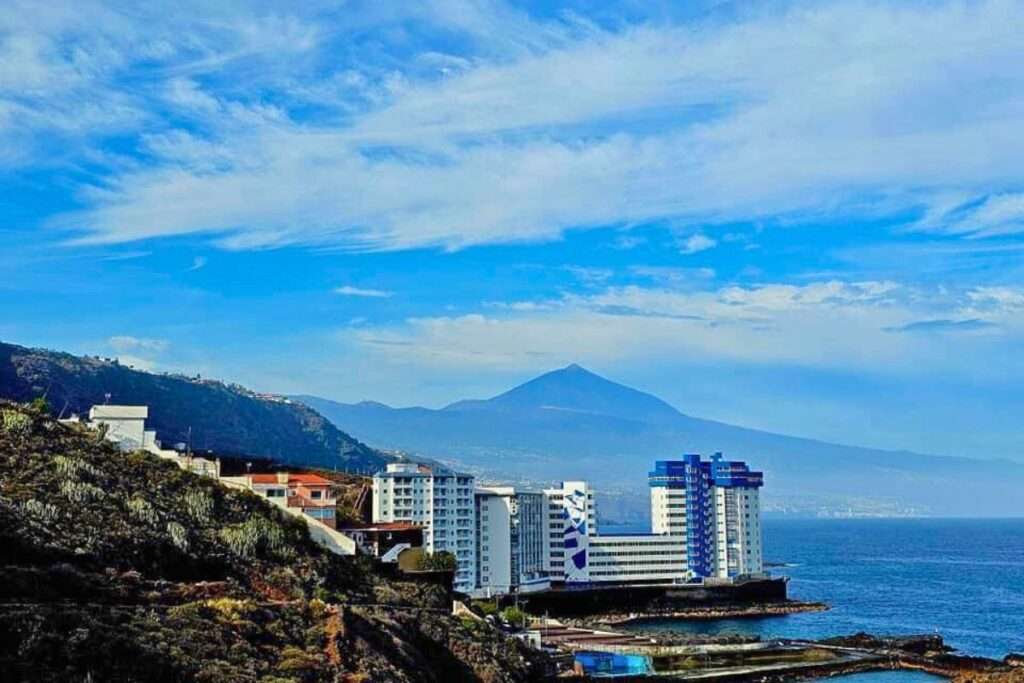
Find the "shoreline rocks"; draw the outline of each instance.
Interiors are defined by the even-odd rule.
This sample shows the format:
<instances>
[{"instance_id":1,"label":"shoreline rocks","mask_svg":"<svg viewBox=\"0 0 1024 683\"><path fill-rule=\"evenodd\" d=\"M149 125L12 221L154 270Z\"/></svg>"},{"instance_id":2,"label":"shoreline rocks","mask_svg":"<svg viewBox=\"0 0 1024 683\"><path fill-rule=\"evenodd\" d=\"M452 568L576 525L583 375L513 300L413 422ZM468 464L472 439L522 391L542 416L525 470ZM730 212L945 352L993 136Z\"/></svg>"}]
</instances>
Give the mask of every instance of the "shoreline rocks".
<instances>
[{"instance_id":1,"label":"shoreline rocks","mask_svg":"<svg viewBox=\"0 0 1024 683\"><path fill-rule=\"evenodd\" d=\"M769 603L742 605L730 605L691 607L626 613L608 613L590 618L586 621L612 626L663 620L707 620L745 618L755 618L771 616L782 616L799 613L827 611L831 608L825 603L815 602L787 601L780 603Z\"/></svg>"}]
</instances>

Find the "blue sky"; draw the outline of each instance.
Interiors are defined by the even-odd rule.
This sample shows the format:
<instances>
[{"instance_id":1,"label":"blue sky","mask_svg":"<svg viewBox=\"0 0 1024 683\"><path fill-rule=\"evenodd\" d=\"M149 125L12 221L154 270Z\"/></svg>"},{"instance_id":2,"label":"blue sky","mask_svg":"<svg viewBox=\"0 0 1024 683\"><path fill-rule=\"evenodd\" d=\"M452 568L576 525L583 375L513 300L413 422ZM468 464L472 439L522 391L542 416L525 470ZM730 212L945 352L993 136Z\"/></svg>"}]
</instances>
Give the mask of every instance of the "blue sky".
<instances>
[{"instance_id":1,"label":"blue sky","mask_svg":"<svg viewBox=\"0 0 1024 683\"><path fill-rule=\"evenodd\" d=\"M545 370L574 362L661 396L692 415L843 442L951 454L1024 458L1019 420L1024 405L1024 165L1024 8L1017 2L507 3L198 3L33 3L12 1L0 13L0 340L118 357L139 367L203 373L265 390L435 406L466 397L491 395Z\"/></svg>"}]
</instances>

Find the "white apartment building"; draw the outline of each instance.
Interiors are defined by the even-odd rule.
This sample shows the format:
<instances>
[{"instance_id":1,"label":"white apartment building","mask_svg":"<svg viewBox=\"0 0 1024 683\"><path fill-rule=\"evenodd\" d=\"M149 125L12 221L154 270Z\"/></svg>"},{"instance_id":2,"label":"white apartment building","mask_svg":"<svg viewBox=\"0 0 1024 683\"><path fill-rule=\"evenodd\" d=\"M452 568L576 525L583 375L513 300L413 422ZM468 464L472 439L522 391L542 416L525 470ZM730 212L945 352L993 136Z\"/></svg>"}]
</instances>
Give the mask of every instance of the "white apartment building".
<instances>
[{"instance_id":1,"label":"white apartment building","mask_svg":"<svg viewBox=\"0 0 1024 683\"><path fill-rule=\"evenodd\" d=\"M570 584L613 584L674 583L688 579L685 563L686 538L653 534L602 535L598 532L596 507L593 492L585 481L567 481L559 487L545 490L547 521L545 528L546 566L552 582Z\"/></svg>"},{"instance_id":2,"label":"white apartment building","mask_svg":"<svg viewBox=\"0 0 1024 683\"><path fill-rule=\"evenodd\" d=\"M759 489L763 484L763 474L750 471L744 462L723 460L719 453L706 462L697 455L687 455L678 461L658 461L649 476L652 526L651 534L603 535L598 532L593 495L585 481L564 482L560 488L545 490L547 517L545 528L546 567L552 582L570 584L671 584L707 579L731 580L763 574Z\"/></svg>"},{"instance_id":3,"label":"white apartment building","mask_svg":"<svg viewBox=\"0 0 1024 683\"><path fill-rule=\"evenodd\" d=\"M630 534L626 535L600 535L591 538L589 543L588 576L590 582L596 584L606 583L627 584L658 584L685 583L690 577L685 563L686 549L686 537L658 534Z\"/></svg>"},{"instance_id":4,"label":"white apartment building","mask_svg":"<svg viewBox=\"0 0 1024 683\"><path fill-rule=\"evenodd\" d=\"M586 573L587 551L590 537L597 534L597 516L593 493L584 481L566 481L559 487L544 490L543 494L546 501L543 532L544 546L547 550L544 567L553 583L566 582L585 582L589 580Z\"/></svg>"},{"instance_id":5,"label":"white apartment building","mask_svg":"<svg viewBox=\"0 0 1024 683\"><path fill-rule=\"evenodd\" d=\"M708 579L729 580L763 574L758 492L764 481L761 472L751 472L743 462L724 461L718 453L706 462L697 455L685 455L681 461L658 461L649 476L652 533L600 535L594 493L585 481L568 481L540 493L518 492L513 487L483 487L472 491L473 477L414 464L394 464L374 478L373 513L375 522L410 522L424 528L424 545L431 553L447 549L457 557L456 589L480 596L545 589L553 585L672 585Z\"/></svg>"},{"instance_id":6,"label":"white apartment building","mask_svg":"<svg viewBox=\"0 0 1024 683\"><path fill-rule=\"evenodd\" d=\"M468 594L476 588L477 547L476 516L474 493L474 479L471 475L454 472L438 466L430 466L414 463L390 463L384 472L377 473L373 479L373 522L402 522L411 523L423 527L423 548L432 553L447 551L456 557L455 589Z\"/></svg>"},{"instance_id":7,"label":"white apartment building","mask_svg":"<svg viewBox=\"0 0 1024 683\"><path fill-rule=\"evenodd\" d=\"M714 576L724 578L763 573L763 559L758 488L714 486L715 530Z\"/></svg>"},{"instance_id":8,"label":"white apartment building","mask_svg":"<svg viewBox=\"0 0 1024 683\"><path fill-rule=\"evenodd\" d=\"M545 550L543 530L546 502L542 493L516 492L513 487L483 487L476 490L477 546L477 594L484 597L511 592L530 592L550 588L550 582L545 567Z\"/></svg>"}]
</instances>

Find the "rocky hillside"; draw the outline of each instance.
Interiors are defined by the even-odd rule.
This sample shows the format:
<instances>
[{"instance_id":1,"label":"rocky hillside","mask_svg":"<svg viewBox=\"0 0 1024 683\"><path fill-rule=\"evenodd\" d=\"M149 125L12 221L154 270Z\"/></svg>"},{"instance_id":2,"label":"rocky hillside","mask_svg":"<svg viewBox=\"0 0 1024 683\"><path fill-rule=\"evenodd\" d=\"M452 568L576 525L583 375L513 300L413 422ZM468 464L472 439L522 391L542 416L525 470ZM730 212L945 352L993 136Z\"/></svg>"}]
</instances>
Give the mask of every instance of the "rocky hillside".
<instances>
[{"instance_id":1,"label":"rocky hillside","mask_svg":"<svg viewBox=\"0 0 1024 683\"><path fill-rule=\"evenodd\" d=\"M310 540L305 525L250 493L231 490L144 453L122 454L85 429L67 426L12 403L0 402L0 637L0 667L5 681L176 681L294 683L329 681L526 681L535 678L528 650L486 626L451 617L443 590L435 586L381 577L368 561L329 555Z\"/></svg>"},{"instance_id":2,"label":"rocky hillside","mask_svg":"<svg viewBox=\"0 0 1024 683\"><path fill-rule=\"evenodd\" d=\"M0 343L0 397L22 402L44 395L57 414L86 413L92 405L104 402L108 393L111 403L148 405L150 409L149 427L158 431L158 438L169 444L188 441L190 428L192 446L198 450L211 450L218 453L260 456L278 461L351 471L370 471L378 468L389 458L340 430L314 410L301 404L259 397L243 388L214 381L143 372L106 360Z\"/></svg>"}]
</instances>

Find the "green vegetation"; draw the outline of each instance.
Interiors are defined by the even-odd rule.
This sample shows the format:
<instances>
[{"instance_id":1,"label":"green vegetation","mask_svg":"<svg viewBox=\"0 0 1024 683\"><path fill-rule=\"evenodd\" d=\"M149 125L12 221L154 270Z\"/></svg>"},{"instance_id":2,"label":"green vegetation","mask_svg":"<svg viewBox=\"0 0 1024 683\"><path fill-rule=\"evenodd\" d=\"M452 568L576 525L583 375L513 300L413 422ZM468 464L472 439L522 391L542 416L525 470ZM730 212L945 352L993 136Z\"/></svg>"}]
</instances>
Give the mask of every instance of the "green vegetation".
<instances>
[{"instance_id":1,"label":"green vegetation","mask_svg":"<svg viewBox=\"0 0 1024 683\"><path fill-rule=\"evenodd\" d=\"M22 437L27 435L31 428L32 422L29 416L17 411L9 409L0 410L0 430L11 437Z\"/></svg>"},{"instance_id":2,"label":"green vegetation","mask_svg":"<svg viewBox=\"0 0 1024 683\"><path fill-rule=\"evenodd\" d=\"M454 555L444 551L436 553L423 552L417 559L417 563L416 568L421 571L455 571L457 568L457 561Z\"/></svg>"},{"instance_id":3,"label":"green vegetation","mask_svg":"<svg viewBox=\"0 0 1024 683\"><path fill-rule=\"evenodd\" d=\"M511 606L501 611L501 617L508 623L521 628L525 627L528 623L528 615L517 607Z\"/></svg>"},{"instance_id":4,"label":"green vegetation","mask_svg":"<svg viewBox=\"0 0 1024 683\"><path fill-rule=\"evenodd\" d=\"M482 616L497 615L499 608L495 600L483 600L479 599L471 601L471 605L474 610Z\"/></svg>"},{"instance_id":5,"label":"green vegetation","mask_svg":"<svg viewBox=\"0 0 1024 683\"><path fill-rule=\"evenodd\" d=\"M332 556L311 541L306 525L250 493L228 489L147 454L119 452L79 426L64 426L31 409L0 402L0 641L0 667L4 680L307 683L363 680L417 682L467 681L510 682L531 680L535 655L485 624L468 625L451 616L445 590L433 584L383 579L368 560Z\"/></svg>"},{"instance_id":6,"label":"green vegetation","mask_svg":"<svg viewBox=\"0 0 1024 683\"><path fill-rule=\"evenodd\" d=\"M39 415L50 415L50 405L45 397L40 396L33 399L29 404L29 409Z\"/></svg>"}]
</instances>

